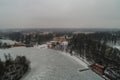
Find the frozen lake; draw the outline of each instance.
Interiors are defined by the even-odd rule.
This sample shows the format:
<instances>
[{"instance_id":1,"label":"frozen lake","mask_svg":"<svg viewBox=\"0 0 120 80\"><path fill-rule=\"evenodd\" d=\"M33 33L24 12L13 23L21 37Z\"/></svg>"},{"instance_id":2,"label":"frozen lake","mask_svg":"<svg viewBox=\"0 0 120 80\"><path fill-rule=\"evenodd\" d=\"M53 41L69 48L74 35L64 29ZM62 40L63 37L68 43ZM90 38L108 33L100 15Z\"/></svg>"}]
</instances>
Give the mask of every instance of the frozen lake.
<instances>
[{"instance_id":1,"label":"frozen lake","mask_svg":"<svg viewBox=\"0 0 120 80\"><path fill-rule=\"evenodd\" d=\"M4 50L0 49L0 56L3 60L4 59L3 54L6 53L11 53L12 56L21 55L25 55L31 62L31 71L21 79L24 80L105 80L99 76L95 73L93 71L89 70L83 72L79 72L79 69L84 69L85 67L79 63L74 59L58 51L53 50L49 49L47 49L41 48L43 49L34 48L16 47L17 48L6 49Z\"/></svg>"}]
</instances>

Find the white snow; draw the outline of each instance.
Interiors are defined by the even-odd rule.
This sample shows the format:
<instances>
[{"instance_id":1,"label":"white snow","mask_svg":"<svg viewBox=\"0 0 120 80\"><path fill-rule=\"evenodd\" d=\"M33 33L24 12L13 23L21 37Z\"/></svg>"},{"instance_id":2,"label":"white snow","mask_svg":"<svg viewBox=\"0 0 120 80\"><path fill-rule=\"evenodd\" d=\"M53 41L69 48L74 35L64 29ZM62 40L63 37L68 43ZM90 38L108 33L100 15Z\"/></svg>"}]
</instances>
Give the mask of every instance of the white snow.
<instances>
[{"instance_id":1,"label":"white snow","mask_svg":"<svg viewBox=\"0 0 120 80\"><path fill-rule=\"evenodd\" d=\"M16 47L8 49L0 49L0 58L4 59L4 53L11 53L11 54L14 58L17 55L25 55L31 62L31 71L21 79L24 80L104 80L104 79L100 77L100 76L93 72L94 71L88 70L83 72L79 72L80 68L81 69L87 68L87 64L86 64L77 58L73 56L71 56L67 53L53 50L46 48L46 45L41 45L40 47L40 45L37 47L32 47L28 48L24 47Z\"/></svg>"},{"instance_id":2,"label":"white snow","mask_svg":"<svg viewBox=\"0 0 120 80\"><path fill-rule=\"evenodd\" d=\"M61 53L73 59L86 68L88 68L88 64L86 64L86 63L82 61L82 59L75 57L77 56L72 56L68 53L64 52Z\"/></svg>"},{"instance_id":3,"label":"white snow","mask_svg":"<svg viewBox=\"0 0 120 80\"><path fill-rule=\"evenodd\" d=\"M61 44L65 46L69 45L68 44L68 41L63 41Z\"/></svg>"},{"instance_id":4,"label":"white snow","mask_svg":"<svg viewBox=\"0 0 120 80\"><path fill-rule=\"evenodd\" d=\"M120 50L120 41L119 41L115 44L111 42L108 42L107 45L111 47L116 48Z\"/></svg>"},{"instance_id":5,"label":"white snow","mask_svg":"<svg viewBox=\"0 0 120 80\"><path fill-rule=\"evenodd\" d=\"M115 45L115 46L112 47L115 48L116 48L120 50L120 46Z\"/></svg>"},{"instance_id":6,"label":"white snow","mask_svg":"<svg viewBox=\"0 0 120 80\"><path fill-rule=\"evenodd\" d=\"M6 39L7 40L0 39L0 40L2 43L13 44L18 42L14 41Z\"/></svg>"},{"instance_id":7,"label":"white snow","mask_svg":"<svg viewBox=\"0 0 120 80\"><path fill-rule=\"evenodd\" d=\"M78 62L79 64L83 65L85 68L88 68L88 64L86 64L87 63L85 59L82 59L82 58L77 58L76 56L72 56L69 53L65 52L58 51L60 52L66 56L70 57L71 58ZM45 48L48 48L48 46L46 44L38 45L38 46L34 46L34 48L38 48L38 49L45 49ZM68 44L68 42L64 41L63 44L67 45ZM84 62L83 62L84 61ZM86 62L86 63L85 62Z\"/></svg>"},{"instance_id":8,"label":"white snow","mask_svg":"<svg viewBox=\"0 0 120 80\"><path fill-rule=\"evenodd\" d=\"M44 48L48 48L47 44L44 44L40 45L35 45L34 48L38 48L39 49Z\"/></svg>"}]
</instances>

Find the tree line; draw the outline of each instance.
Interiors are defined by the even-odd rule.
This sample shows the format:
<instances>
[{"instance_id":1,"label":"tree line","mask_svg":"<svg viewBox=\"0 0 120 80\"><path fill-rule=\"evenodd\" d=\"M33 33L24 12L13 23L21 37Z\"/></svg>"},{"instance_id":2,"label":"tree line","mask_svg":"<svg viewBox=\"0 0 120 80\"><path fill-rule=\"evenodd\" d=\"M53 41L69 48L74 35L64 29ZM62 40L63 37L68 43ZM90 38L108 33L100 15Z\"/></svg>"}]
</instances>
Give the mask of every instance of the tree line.
<instances>
[{"instance_id":1,"label":"tree line","mask_svg":"<svg viewBox=\"0 0 120 80\"><path fill-rule=\"evenodd\" d=\"M18 42L21 42L27 44L34 43L41 44L45 42L50 41L52 38L53 40L53 34L52 33L46 34L41 33L37 33L29 34L31 33L25 34L18 32L14 32L12 33L11 33L8 35L9 39L14 40Z\"/></svg>"},{"instance_id":2,"label":"tree line","mask_svg":"<svg viewBox=\"0 0 120 80\"><path fill-rule=\"evenodd\" d=\"M2 61L0 58L0 80L20 80L21 76L22 78L23 76L30 68L30 61L24 56L18 56L14 59L12 58L10 54L8 54L6 55L5 53L4 58L5 56L5 61Z\"/></svg>"},{"instance_id":3,"label":"tree line","mask_svg":"<svg viewBox=\"0 0 120 80\"><path fill-rule=\"evenodd\" d=\"M116 49L118 48L109 47L107 44L107 42L112 41L114 43L116 43L117 39L115 35L114 37L113 34L107 33L100 33L86 34L81 34L83 33L79 34L73 35L72 39L69 41L68 48L70 50L70 54L72 55L74 51L76 54L76 55L86 59L88 61L93 63L97 63L104 66L106 68L111 67L115 69L114 71L118 74L119 74L119 78L120 76L120 61L119 63L120 59L120 50Z\"/></svg>"}]
</instances>

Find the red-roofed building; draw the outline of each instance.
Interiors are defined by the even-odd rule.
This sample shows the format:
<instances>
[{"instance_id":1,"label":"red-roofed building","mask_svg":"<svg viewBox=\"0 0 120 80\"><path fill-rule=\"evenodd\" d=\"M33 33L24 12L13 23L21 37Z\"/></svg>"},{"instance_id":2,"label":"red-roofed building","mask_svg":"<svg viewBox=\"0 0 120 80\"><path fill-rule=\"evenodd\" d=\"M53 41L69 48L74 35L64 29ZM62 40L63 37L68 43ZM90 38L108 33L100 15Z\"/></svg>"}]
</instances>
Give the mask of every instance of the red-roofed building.
<instances>
[{"instance_id":1,"label":"red-roofed building","mask_svg":"<svg viewBox=\"0 0 120 80\"><path fill-rule=\"evenodd\" d=\"M65 38L61 37L55 37L54 36L53 41L62 42L66 40Z\"/></svg>"},{"instance_id":2,"label":"red-roofed building","mask_svg":"<svg viewBox=\"0 0 120 80\"><path fill-rule=\"evenodd\" d=\"M14 47L25 46L25 44L23 43L16 43L12 46Z\"/></svg>"},{"instance_id":3,"label":"red-roofed building","mask_svg":"<svg viewBox=\"0 0 120 80\"><path fill-rule=\"evenodd\" d=\"M96 63L91 65L90 64L91 69L95 71L97 73L101 75L105 74L104 73L104 69L105 70L104 66L100 65Z\"/></svg>"}]
</instances>

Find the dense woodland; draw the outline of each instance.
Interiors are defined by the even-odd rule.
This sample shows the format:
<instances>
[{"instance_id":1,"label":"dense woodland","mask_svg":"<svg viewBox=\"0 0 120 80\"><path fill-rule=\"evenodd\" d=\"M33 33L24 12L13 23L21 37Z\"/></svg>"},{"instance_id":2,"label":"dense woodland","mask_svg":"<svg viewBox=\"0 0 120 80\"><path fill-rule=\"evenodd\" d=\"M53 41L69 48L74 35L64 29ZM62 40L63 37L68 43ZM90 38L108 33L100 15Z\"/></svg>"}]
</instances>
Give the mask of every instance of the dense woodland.
<instances>
[{"instance_id":1,"label":"dense woodland","mask_svg":"<svg viewBox=\"0 0 120 80\"><path fill-rule=\"evenodd\" d=\"M120 61L119 63L120 59L120 50L119 50L116 48L109 47L107 44L107 42L112 42L113 44L117 44L115 43L119 40L119 36L115 35L116 34L106 33L95 33L91 34L79 34L73 35L72 39L69 42L68 47L70 51L71 55L73 51L77 54L75 55L77 55L84 58L88 61L93 63L97 63L102 65L106 68L114 68L114 72L116 73L115 77L116 76L115 80L119 77L120 79Z\"/></svg>"},{"instance_id":2,"label":"dense woodland","mask_svg":"<svg viewBox=\"0 0 120 80\"><path fill-rule=\"evenodd\" d=\"M9 53L7 56L5 53L4 57L5 55L5 61L0 60L0 80L20 80L21 76L22 78L23 76L30 68L30 61L24 56L17 56L14 60Z\"/></svg>"},{"instance_id":3,"label":"dense woodland","mask_svg":"<svg viewBox=\"0 0 120 80\"><path fill-rule=\"evenodd\" d=\"M52 38L53 40L53 34L49 33L50 34L37 33L29 34L25 34L18 32L14 32L8 35L9 39L14 40L18 42L21 42L27 44L32 44L30 43L37 44L41 44L51 40Z\"/></svg>"}]
</instances>

